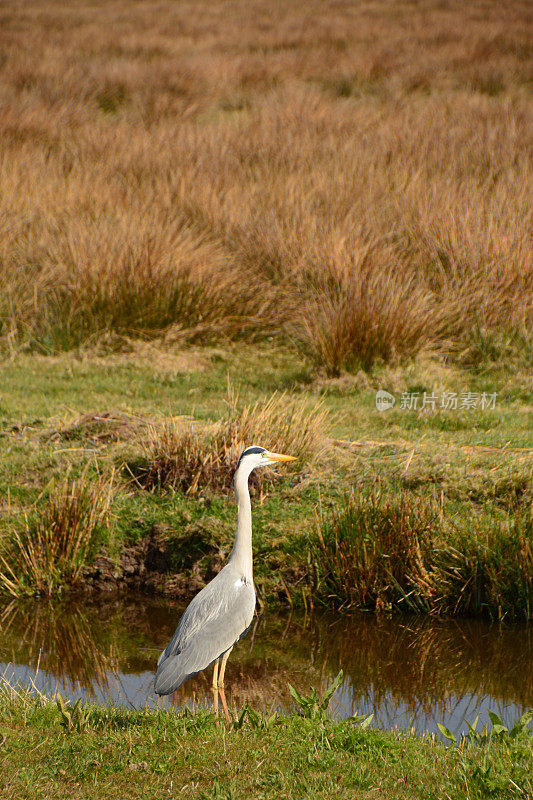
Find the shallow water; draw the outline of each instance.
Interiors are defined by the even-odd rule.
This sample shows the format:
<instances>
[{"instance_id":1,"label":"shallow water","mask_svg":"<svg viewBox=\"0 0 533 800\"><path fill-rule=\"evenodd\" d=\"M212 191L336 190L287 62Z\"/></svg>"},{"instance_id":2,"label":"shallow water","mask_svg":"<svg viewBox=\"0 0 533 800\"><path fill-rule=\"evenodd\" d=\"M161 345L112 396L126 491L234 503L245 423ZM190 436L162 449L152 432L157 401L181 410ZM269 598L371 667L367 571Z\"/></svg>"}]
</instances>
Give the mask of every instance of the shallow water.
<instances>
[{"instance_id":1,"label":"shallow water","mask_svg":"<svg viewBox=\"0 0 533 800\"><path fill-rule=\"evenodd\" d=\"M373 713L375 726L435 732L439 721L457 733L466 729L465 720L473 721L477 715L485 722L489 708L511 723L533 703L533 628L526 626L504 627L471 620L441 621L407 617L379 618L371 614L284 616L267 613L257 617L248 636L235 648L228 663L226 684L229 703L241 707L247 702L257 709L289 710L291 702L287 686L290 682L303 692L314 686L323 691L342 667L344 680L331 703L333 717ZM152 684L157 657L172 635L181 610L168 600L130 596L89 600L13 602L0 606L0 673L5 681L34 686L48 695L57 689L74 700L78 697L136 707L156 704ZM210 676L207 671L186 683L172 698L159 699L161 706L210 704Z\"/></svg>"}]
</instances>

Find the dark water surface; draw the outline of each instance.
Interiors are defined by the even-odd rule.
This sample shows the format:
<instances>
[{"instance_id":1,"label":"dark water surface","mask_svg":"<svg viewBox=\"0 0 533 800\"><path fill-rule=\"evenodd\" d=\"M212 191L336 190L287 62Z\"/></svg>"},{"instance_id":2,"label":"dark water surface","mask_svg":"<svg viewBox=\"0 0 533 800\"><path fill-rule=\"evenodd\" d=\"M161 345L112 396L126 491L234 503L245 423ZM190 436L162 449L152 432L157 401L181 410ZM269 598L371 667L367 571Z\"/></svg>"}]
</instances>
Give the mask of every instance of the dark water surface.
<instances>
[{"instance_id":1,"label":"dark water surface","mask_svg":"<svg viewBox=\"0 0 533 800\"><path fill-rule=\"evenodd\" d=\"M457 733L478 715L485 722L488 708L510 722L533 705L533 628L525 626L497 626L474 620L440 621L406 617L378 618L371 614L282 616L266 613L258 617L248 636L235 648L228 663L226 684L229 703L241 707L247 702L257 709L289 710L291 702L287 686L289 682L304 692L315 686L323 691L342 667L345 678L330 707L336 718L374 712L373 725L435 731L440 721ZM57 689L74 700L78 697L136 707L156 704L152 680L158 656L172 635L181 611L169 600L130 596L86 601L14 601L0 606L0 674L8 683L32 685L49 695ZM173 697L160 700L161 706L210 704L210 669L185 684Z\"/></svg>"}]
</instances>

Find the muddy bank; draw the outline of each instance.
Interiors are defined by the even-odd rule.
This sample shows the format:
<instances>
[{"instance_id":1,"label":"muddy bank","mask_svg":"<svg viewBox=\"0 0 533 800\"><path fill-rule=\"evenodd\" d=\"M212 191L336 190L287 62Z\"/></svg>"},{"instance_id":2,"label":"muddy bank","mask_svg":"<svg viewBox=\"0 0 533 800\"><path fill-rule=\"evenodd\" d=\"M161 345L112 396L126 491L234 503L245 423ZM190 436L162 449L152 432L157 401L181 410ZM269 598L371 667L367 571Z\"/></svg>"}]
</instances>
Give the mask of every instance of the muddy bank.
<instances>
[{"instance_id":1,"label":"muddy bank","mask_svg":"<svg viewBox=\"0 0 533 800\"><path fill-rule=\"evenodd\" d=\"M169 536L169 528L163 524L154 524L147 535L133 545L124 547L116 559L103 555L98 556L91 565L84 569L80 584L76 587L79 591L92 593L133 591L151 594L159 594L186 600L190 598L219 572L226 562L227 553L218 547L205 531L194 526L179 536Z\"/></svg>"},{"instance_id":2,"label":"muddy bank","mask_svg":"<svg viewBox=\"0 0 533 800\"><path fill-rule=\"evenodd\" d=\"M102 554L83 570L81 580L74 590L83 593L113 593L136 592L171 597L183 601L188 601L211 580L218 574L227 561L229 552L221 548L207 531L195 525L191 526L178 536L169 535L169 528L163 524L154 524L147 535L133 545L124 547L116 559ZM271 587L272 601L293 605L289 587L307 582L305 570L292 567L280 574L279 585Z\"/></svg>"}]
</instances>

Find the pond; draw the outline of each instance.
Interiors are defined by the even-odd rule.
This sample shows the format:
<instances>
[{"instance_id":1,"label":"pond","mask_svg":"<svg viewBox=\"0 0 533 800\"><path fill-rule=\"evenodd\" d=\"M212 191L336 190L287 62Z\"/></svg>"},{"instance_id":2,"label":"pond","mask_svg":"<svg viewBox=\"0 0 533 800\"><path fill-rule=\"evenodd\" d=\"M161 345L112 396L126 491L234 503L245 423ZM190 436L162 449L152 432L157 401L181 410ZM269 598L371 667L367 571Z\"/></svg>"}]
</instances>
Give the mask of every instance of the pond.
<instances>
[{"instance_id":1,"label":"pond","mask_svg":"<svg viewBox=\"0 0 533 800\"><path fill-rule=\"evenodd\" d=\"M265 613L257 617L248 636L234 648L226 673L226 688L230 706L250 705L256 709L287 711L291 706L288 683L307 693L312 685L323 692L341 668L345 677L329 708L335 718L374 713L373 726L435 732L439 721L456 733L466 729L465 719L487 721L487 710L493 710L510 723L533 704L533 628L526 626L499 626L476 620L441 621L418 617L380 617L364 613L351 614L279 615ZM153 678L158 655L170 639L182 610L169 600L130 595L87 600L39 601L11 601L0 606L0 675L11 684L31 685L49 695L57 689L71 699L83 698L134 707L155 705L183 707L210 704L210 669L188 682L171 697L158 700L153 693Z\"/></svg>"}]
</instances>

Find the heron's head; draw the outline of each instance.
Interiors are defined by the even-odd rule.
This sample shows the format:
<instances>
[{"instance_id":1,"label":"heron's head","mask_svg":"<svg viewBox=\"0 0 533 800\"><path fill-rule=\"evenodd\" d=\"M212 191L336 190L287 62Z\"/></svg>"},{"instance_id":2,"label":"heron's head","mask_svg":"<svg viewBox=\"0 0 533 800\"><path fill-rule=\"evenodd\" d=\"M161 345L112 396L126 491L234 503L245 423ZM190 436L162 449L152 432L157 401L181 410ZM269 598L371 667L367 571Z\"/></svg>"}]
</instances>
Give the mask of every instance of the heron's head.
<instances>
[{"instance_id":1,"label":"heron's head","mask_svg":"<svg viewBox=\"0 0 533 800\"><path fill-rule=\"evenodd\" d=\"M241 468L249 475L254 469L267 466L282 461L292 461L297 459L293 456L276 453L269 451L262 447L258 446L253 446L244 450L239 459L237 466L237 471Z\"/></svg>"}]
</instances>

